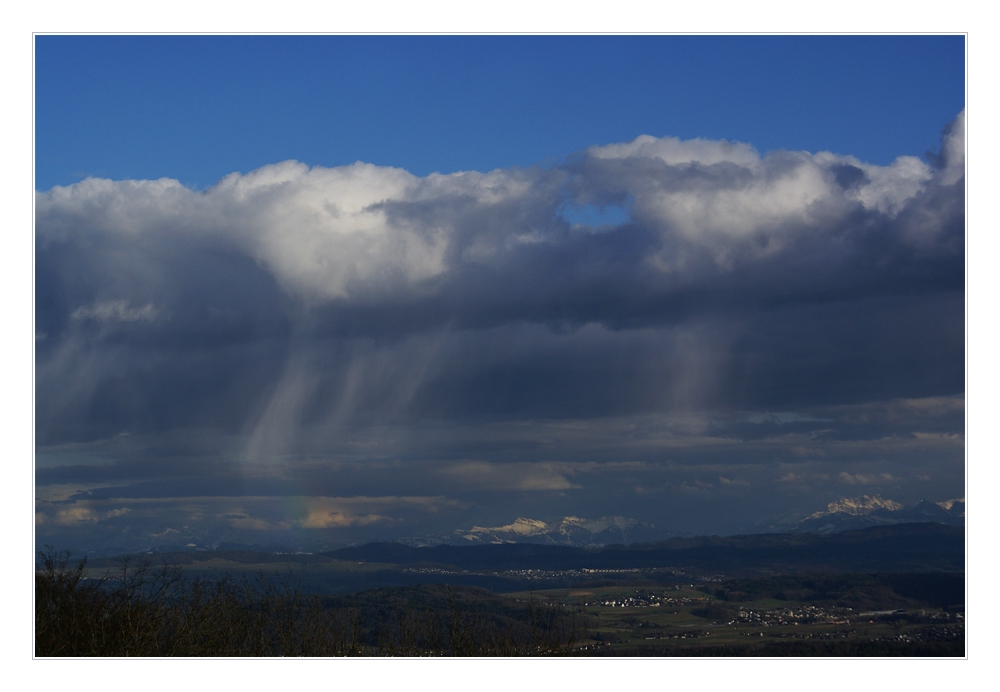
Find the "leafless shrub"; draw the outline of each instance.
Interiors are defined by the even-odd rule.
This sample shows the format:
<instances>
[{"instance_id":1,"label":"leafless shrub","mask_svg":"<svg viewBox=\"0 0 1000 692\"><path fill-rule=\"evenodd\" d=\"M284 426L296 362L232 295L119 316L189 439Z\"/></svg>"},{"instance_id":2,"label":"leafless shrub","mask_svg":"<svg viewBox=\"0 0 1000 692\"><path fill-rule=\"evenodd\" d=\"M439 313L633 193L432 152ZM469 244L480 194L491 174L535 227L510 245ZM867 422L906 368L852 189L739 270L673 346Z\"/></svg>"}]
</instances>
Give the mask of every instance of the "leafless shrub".
<instances>
[{"instance_id":1,"label":"leafless shrub","mask_svg":"<svg viewBox=\"0 0 1000 692\"><path fill-rule=\"evenodd\" d=\"M37 656L182 656L186 657L285 656L517 656L568 654L577 636L576 621L555 608L530 601L526 612L500 613L481 610L482 600L463 598L447 587L443 603L434 589L434 598L418 606L397 596L379 594L362 600L332 603L301 591L291 578L277 578L263 574L228 576L212 580L184 578L178 567L153 568L147 561L124 560L119 571L88 579L85 575L86 559L71 567L69 554L48 548L40 554L35 586L36 610L35 652Z\"/></svg>"}]
</instances>

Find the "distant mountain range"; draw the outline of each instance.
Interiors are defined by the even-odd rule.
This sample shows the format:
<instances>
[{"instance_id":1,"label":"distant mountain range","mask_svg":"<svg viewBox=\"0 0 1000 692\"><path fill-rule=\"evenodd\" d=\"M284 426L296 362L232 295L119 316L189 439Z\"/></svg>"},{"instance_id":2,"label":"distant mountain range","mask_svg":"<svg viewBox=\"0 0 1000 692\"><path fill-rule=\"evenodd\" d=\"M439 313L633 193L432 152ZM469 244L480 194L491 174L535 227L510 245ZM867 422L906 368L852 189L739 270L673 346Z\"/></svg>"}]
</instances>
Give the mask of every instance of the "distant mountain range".
<instances>
[{"instance_id":1,"label":"distant mountain range","mask_svg":"<svg viewBox=\"0 0 1000 692\"><path fill-rule=\"evenodd\" d=\"M865 495L859 498L845 498L829 504L825 510L817 512L798 522L793 531L797 533L810 533L827 534L870 527L920 522L932 522L961 527L965 522L965 498L935 503L925 500L909 507L890 500L885 500L878 495L870 496Z\"/></svg>"},{"instance_id":2,"label":"distant mountain range","mask_svg":"<svg viewBox=\"0 0 1000 692\"><path fill-rule=\"evenodd\" d=\"M572 570L589 569L597 575L603 570L670 568L729 574L768 574L900 571L961 571L964 567L964 528L931 522L878 526L826 535L812 534L765 534L723 537L705 536L601 547L578 547L507 542L498 544L450 545L415 547L398 543L378 543L341 549L323 554L335 560L470 570Z\"/></svg>"},{"instance_id":3,"label":"distant mountain range","mask_svg":"<svg viewBox=\"0 0 1000 692\"><path fill-rule=\"evenodd\" d=\"M475 526L467 530L457 530L436 540L424 541L424 545L441 544L465 545L515 543L531 543L548 545L589 546L599 546L607 544L626 544L650 540L656 537L654 526L632 519L618 516L590 519L568 516L557 521L549 522L521 517L507 525L492 527Z\"/></svg>"},{"instance_id":4,"label":"distant mountain range","mask_svg":"<svg viewBox=\"0 0 1000 692\"><path fill-rule=\"evenodd\" d=\"M411 547L460 546L523 544L585 548L658 542L691 540L669 529L622 516L603 517L595 519L568 516L551 521L520 517L508 524L497 526L474 526L436 535L414 536L395 539L398 543ZM922 501L910 507L874 494L851 498L843 498L803 518L793 516L776 523L755 523L740 534L831 534L874 527L916 523L934 523L959 527L965 524L965 498L936 502ZM197 536L181 542L179 532L172 540L150 541L144 545L118 546L86 550L92 557L151 551L158 552L227 550L253 550L288 554L302 551L323 552L346 545L314 543L259 544L240 535Z\"/></svg>"},{"instance_id":5,"label":"distant mountain range","mask_svg":"<svg viewBox=\"0 0 1000 692\"><path fill-rule=\"evenodd\" d=\"M459 529L447 534L404 538L400 542L413 547L428 547L440 545L477 545L519 543L583 547L598 547L607 545L644 543L668 538L672 534L651 524L625 517L617 516L594 519L567 516L553 522L521 517L508 524L488 527L474 526L469 529ZM936 503L925 500L911 507L882 497L866 495L854 498L843 498L800 520L777 524L754 531L764 533L804 533L827 534L876 526L929 522L958 526L965 525L965 499L953 499Z\"/></svg>"}]
</instances>

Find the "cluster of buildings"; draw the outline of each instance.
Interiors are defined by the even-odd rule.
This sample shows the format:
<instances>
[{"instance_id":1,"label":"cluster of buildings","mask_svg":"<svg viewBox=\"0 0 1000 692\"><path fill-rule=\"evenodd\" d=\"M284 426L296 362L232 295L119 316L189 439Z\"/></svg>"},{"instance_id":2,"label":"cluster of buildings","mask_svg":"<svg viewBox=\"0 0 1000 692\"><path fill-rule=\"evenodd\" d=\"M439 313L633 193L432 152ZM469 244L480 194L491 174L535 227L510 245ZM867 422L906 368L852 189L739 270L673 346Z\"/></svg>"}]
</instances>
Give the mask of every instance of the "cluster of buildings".
<instances>
[{"instance_id":1,"label":"cluster of buildings","mask_svg":"<svg viewBox=\"0 0 1000 692\"><path fill-rule=\"evenodd\" d=\"M850 624L852 608L834 607L825 608L811 605L806 605L789 608L780 608L773 610L758 610L742 609L736 617L727 624L748 624L765 627L772 626L810 624Z\"/></svg>"}]
</instances>

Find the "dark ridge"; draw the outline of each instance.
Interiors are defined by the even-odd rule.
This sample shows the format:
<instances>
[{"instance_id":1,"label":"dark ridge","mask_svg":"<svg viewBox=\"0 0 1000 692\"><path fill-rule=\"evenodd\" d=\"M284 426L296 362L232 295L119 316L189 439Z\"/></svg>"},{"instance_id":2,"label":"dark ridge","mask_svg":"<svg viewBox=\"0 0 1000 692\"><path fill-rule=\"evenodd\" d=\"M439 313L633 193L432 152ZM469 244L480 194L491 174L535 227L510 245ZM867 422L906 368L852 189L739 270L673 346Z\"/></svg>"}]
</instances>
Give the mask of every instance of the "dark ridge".
<instances>
[{"instance_id":1,"label":"dark ridge","mask_svg":"<svg viewBox=\"0 0 1000 692\"><path fill-rule=\"evenodd\" d=\"M245 565L276 563L307 565L335 561L378 563L399 568L427 568L456 572L432 578L457 584L464 581L460 571L496 572L526 570L623 570L678 569L738 576L803 573L868 572L962 572L965 567L965 527L928 523L882 525L830 534L793 533L677 538L650 543L589 548L518 543L456 546L415 547L393 542L374 543L315 554L254 550L193 550L136 555L132 558L156 565L194 566L209 559L222 559ZM379 581L385 585L405 585L425 577L380 571ZM92 559L89 564L92 568L113 568L120 565L123 556ZM494 575L507 581L516 575ZM501 587L491 582L488 588Z\"/></svg>"},{"instance_id":2,"label":"dark ridge","mask_svg":"<svg viewBox=\"0 0 1000 692\"><path fill-rule=\"evenodd\" d=\"M671 567L686 567L732 572L767 569L786 573L790 571L830 572L917 571L963 571L965 561L964 528L934 523L916 523L872 527L828 535L806 534L768 534L727 537L701 537L627 546L610 546L603 548L580 548L531 544L503 544L472 546L441 546L416 548L396 543L378 543L342 549L322 554L332 559L409 565L422 564L465 569L509 570L514 569L565 570L580 569L644 569Z\"/></svg>"}]
</instances>

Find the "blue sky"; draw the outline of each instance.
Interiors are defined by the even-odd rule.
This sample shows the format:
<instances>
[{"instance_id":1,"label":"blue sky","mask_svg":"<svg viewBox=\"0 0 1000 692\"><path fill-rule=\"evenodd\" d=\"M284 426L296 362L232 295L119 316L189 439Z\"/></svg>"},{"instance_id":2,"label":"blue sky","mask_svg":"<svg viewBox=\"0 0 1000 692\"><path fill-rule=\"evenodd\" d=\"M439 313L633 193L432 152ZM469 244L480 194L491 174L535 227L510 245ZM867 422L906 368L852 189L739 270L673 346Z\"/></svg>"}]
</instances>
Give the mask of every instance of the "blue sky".
<instances>
[{"instance_id":1,"label":"blue sky","mask_svg":"<svg viewBox=\"0 0 1000 692\"><path fill-rule=\"evenodd\" d=\"M878 494L904 504L960 498L965 488L965 141L964 37L37 37L36 44L35 353L36 539L80 550L233 542L320 548L373 539L429 536L529 519L623 517L653 525L661 535L771 531L843 497Z\"/></svg>"},{"instance_id":2,"label":"blue sky","mask_svg":"<svg viewBox=\"0 0 1000 692\"><path fill-rule=\"evenodd\" d=\"M762 152L780 148L849 153L869 163L886 164L902 154L920 156L935 145L942 126L964 108L964 36L615 36L269 36L38 36L35 45L36 95L36 190L70 184L88 176L122 179L172 178L201 189L232 173L292 158L311 165L334 166L360 161L404 168L415 174L503 168L558 161L591 145L630 140L641 134L748 142Z\"/></svg>"}]
</instances>

